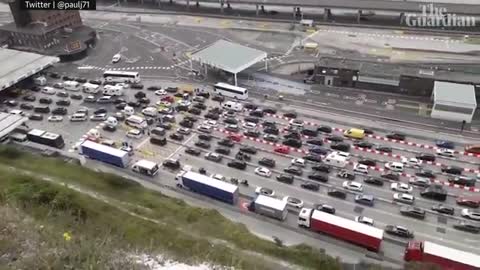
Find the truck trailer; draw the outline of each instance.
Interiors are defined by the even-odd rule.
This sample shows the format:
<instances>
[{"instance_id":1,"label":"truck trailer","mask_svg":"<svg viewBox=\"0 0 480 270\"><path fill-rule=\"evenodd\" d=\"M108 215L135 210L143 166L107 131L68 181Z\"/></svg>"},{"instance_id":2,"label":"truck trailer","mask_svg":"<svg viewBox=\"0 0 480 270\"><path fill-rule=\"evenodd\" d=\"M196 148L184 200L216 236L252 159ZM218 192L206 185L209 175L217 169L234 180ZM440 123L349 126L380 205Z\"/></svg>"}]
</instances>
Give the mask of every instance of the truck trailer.
<instances>
[{"instance_id":1,"label":"truck trailer","mask_svg":"<svg viewBox=\"0 0 480 270\"><path fill-rule=\"evenodd\" d=\"M80 145L79 150L80 148L80 153L89 158L97 160L117 166L122 168L126 168L130 160L130 157L128 152L108 146L104 145L88 140L86 140Z\"/></svg>"},{"instance_id":2,"label":"truck trailer","mask_svg":"<svg viewBox=\"0 0 480 270\"><path fill-rule=\"evenodd\" d=\"M30 141L40 144L61 149L65 146L64 140L62 136L58 134L44 131L42 130L36 129L32 129L31 131L27 133L27 139Z\"/></svg>"},{"instance_id":3,"label":"truck trailer","mask_svg":"<svg viewBox=\"0 0 480 270\"><path fill-rule=\"evenodd\" d=\"M382 243L384 231L375 227L337 216L324 212L307 208L302 208L299 214L298 221L299 226L308 228L313 231L330 235L337 238L341 239L366 248L372 251L378 252Z\"/></svg>"},{"instance_id":4,"label":"truck trailer","mask_svg":"<svg viewBox=\"0 0 480 270\"><path fill-rule=\"evenodd\" d=\"M404 255L405 261L415 261L432 263L440 266L444 270L480 270L480 256L463 251L447 247L428 241L410 241L407 245Z\"/></svg>"},{"instance_id":5,"label":"truck trailer","mask_svg":"<svg viewBox=\"0 0 480 270\"><path fill-rule=\"evenodd\" d=\"M238 186L222 181L194 172L190 171L186 171L181 177L182 184L190 190L227 203L234 205L237 203L239 192Z\"/></svg>"},{"instance_id":6,"label":"truck trailer","mask_svg":"<svg viewBox=\"0 0 480 270\"><path fill-rule=\"evenodd\" d=\"M255 200L251 202L248 208L250 211L273 218L283 221L285 219L288 213L287 206L287 201L263 195L258 195Z\"/></svg>"}]
</instances>

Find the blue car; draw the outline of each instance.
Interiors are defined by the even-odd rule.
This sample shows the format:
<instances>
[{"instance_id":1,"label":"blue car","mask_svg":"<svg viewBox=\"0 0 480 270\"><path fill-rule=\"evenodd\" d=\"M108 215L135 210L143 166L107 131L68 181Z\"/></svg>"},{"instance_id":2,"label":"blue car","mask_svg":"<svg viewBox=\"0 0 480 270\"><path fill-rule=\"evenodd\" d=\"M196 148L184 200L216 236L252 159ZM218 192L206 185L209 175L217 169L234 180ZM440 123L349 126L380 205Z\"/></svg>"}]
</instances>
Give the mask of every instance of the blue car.
<instances>
[{"instance_id":1,"label":"blue car","mask_svg":"<svg viewBox=\"0 0 480 270\"><path fill-rule=\"evenodd\" d=\"M327 155L330 151L331 150L321 147L316 146L318 147L313 147L309 148L308 152L313 153L319 155Z\"/></svg>"},{"instance_id":2,"label":"blue car","mask_svg":"<svg viewBox=\"0 0 480 270\"><path fill-rule=\"evenodd\" d=\"M454 142L445 140L436 140L435 142L437 147L442 148L450 149L454 149L455 147L455 146Z\"/></svg>"}]
</instances>

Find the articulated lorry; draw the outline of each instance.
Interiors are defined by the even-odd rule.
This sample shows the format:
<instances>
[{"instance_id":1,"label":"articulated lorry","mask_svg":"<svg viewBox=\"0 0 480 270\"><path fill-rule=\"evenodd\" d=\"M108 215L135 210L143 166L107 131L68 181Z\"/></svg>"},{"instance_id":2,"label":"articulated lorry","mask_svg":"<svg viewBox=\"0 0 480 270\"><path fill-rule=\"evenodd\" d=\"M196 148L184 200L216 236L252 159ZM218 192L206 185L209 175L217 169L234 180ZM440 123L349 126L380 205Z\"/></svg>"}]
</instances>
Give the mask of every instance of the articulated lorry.
<instances>
[{"instance_id":1,"label":"articulated lorry","mask_svg":"<svg viewBox=\"0 0 480 270\"><path fill-rule=\"evenodd\" d=\"M255 212L255 213L266 216L276 219L281 220L281 221L285 219L288 213L287 206L287 201L278 199L263 195L259 195L252 201L248 207L249 211Z\"/></svg>"},{"instance_id":2,"label":"articulated lorry","mask_svg":"<svg viewBox=\"0 0 480 270\"><path fill-rule=\"evenodd\" d=\"M104 145L88 140L86 140L81 144L79 148L79 152L86 157L97 160L117 166L122 168L126 168L130 160L130 157L128 152L108 146Z\"/></svg>"},{"instance_id":3,"label":"articulated lorry","mask_svg":"<svg viewBox=\"0 0 480 270\"><path fill-rule=\"evenodd\" d=\"M180 180L183 186L194 192L234 205L238 202L239 191L238 186L222 181L209 177L205 175L190 171L186 171L180 176L178 174L176 178Z\"/></svg>"},{"instance_id":4,"label":"articulated lorry","mask_svg":"<svg viewBox=\"0 0 480 270\"><path fill-rule=\"evenodd\" d=\"M313 231L326 234L352 243L366 248L377 253L380 249L383 238L384 231L375 227L337 216L324 212L307 208L302 208L299 214L298 221L298 225L304 227L308 228Z\"/></svg>"}]
</instances>

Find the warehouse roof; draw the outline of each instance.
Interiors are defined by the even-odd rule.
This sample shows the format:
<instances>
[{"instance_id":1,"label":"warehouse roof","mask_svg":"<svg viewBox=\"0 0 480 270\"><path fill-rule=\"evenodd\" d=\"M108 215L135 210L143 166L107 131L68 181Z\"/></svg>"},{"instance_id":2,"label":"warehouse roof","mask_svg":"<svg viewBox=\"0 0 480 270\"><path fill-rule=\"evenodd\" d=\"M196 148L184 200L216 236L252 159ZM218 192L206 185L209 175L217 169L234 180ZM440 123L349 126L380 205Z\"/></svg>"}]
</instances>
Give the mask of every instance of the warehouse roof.
<instances>
[{"instance_id":1,"label":"warehouse roof","mask_svg":"<svg viewBox=\"0 0 480 270\"><path fill-rule=\"evenodd\" d=\"M475 88L473 85L452 83L449 82L435 81L434 86L434 99L435 103L449 103L452 105L471 108L477 106L475 92Z\"/></svg>"},{"instance_id":2,"label":"warehouse roof","mask_svg":"<svg viewBox=\"0 0 480 270\"><path fill-rule=\"evenodd\" d=\"M0 90L2 90L13 85L18 82L30 76L59 61L59 58L55 57L41 55L39 54L0 48L0 60L2 63L2 67L0 67Z\"/></svg>"},{"instance_id":3,"label":"warehouse roof","mask_svg":"<svg viewBox=\"0 0 480 270\"><path fill-rule=\"evenodd\" d=\"M28 119L21 115L12 114L8 113L0 113L0 138L2 138L10 133L16 128L23 124L23 123L27 121L27 120Z\"/></svg>"},{"instance_id":4,"label":"warehouse roof","mask_svg":"<svg viewBox=\"0 0 480 270\"><path fill-rule=\"evenodd\" d=\"M192 60L200 62L235 74L244 70L267 57L267 53L263 51L237 44L224 40L218 40L218 41L203 49L192 54Z\"/></svg>"}]
</instances>

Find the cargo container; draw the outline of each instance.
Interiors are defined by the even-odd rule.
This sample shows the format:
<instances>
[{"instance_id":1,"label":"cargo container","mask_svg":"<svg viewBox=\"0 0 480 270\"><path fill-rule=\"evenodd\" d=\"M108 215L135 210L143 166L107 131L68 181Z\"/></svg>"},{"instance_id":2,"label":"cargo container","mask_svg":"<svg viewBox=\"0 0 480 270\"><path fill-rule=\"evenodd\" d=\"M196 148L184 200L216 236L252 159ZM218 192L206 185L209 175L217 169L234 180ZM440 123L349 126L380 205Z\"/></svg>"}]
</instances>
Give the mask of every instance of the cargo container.
<instances>
[{"instance_id":1,"label":"cargo container","mask_svg":"<svg viewBox=\"0 0 480 270\"><path fill-rule=\"evenodd\" d=\"M251 202L248 208L249 210L261 215L263 215L280 220L284 220L288 214L287 205L287 201L263 195L258 195L255 200Z\"/></svg>"},{"instance_id":2,"label":"cargo container","mask_svg":"<svg viewBox=\"0 0 480 270\"><path fill-rule=\"evenodd\" d=\"M40 144L45 145L56 148L61 149L65 146L64 140L62 136L58 134L52 133L37 129L32 129L31 131L27 133L27 139L30 141Z\"/></svg>"},{"instance_id":3,"label":"cargo container","mask_svg":"<svg viewBox=\"0 0 480 270\"><path fill-rule=\"evenodd\" d=\"M127 167L129 162L129 156L128 152L108 146L96 143L92 141L86 140L80 146L80 153L89 158L97 160L117 166L123 168Z\"/></svg>"},{"instance_id":4,"label":"cargo container","mask_svg":"<svg viewBox=\"0 0 480 270\"><path fill-rule=\"evenodd\" d=\"M383 238L384 231L375 227L344 218L320 211L307 208L302 208L299 214L298 221L298 225L304 227L308 228L313 231L323 233L352 243L366 248L372 251L379 252Z\"/></svg>"},{"instance_id":5,"label":"cargo container","mask_svg":"<svg viewBox=\"0 0 480 270\"><path fill-rule=\"evenodd\" d=\"M439 265L444 270L480 270L480 256L475 254L443 246L432 242L424 241L410 241L405 249L404 258L407 261L427 262Z\"/></svg>"},{"instance_id":6,"label":"cargo container","mask_svg":"<svg viewBox=\"0 0 480 270\"><path fill-rule=\"evenodd\" d=\"M238 198L239 194L238 187L235 185L222 181L191 171L187 171L181 176L182 184L190 190L201 194L233 205L237 203Z\"/></svg>"}]
</instances>

